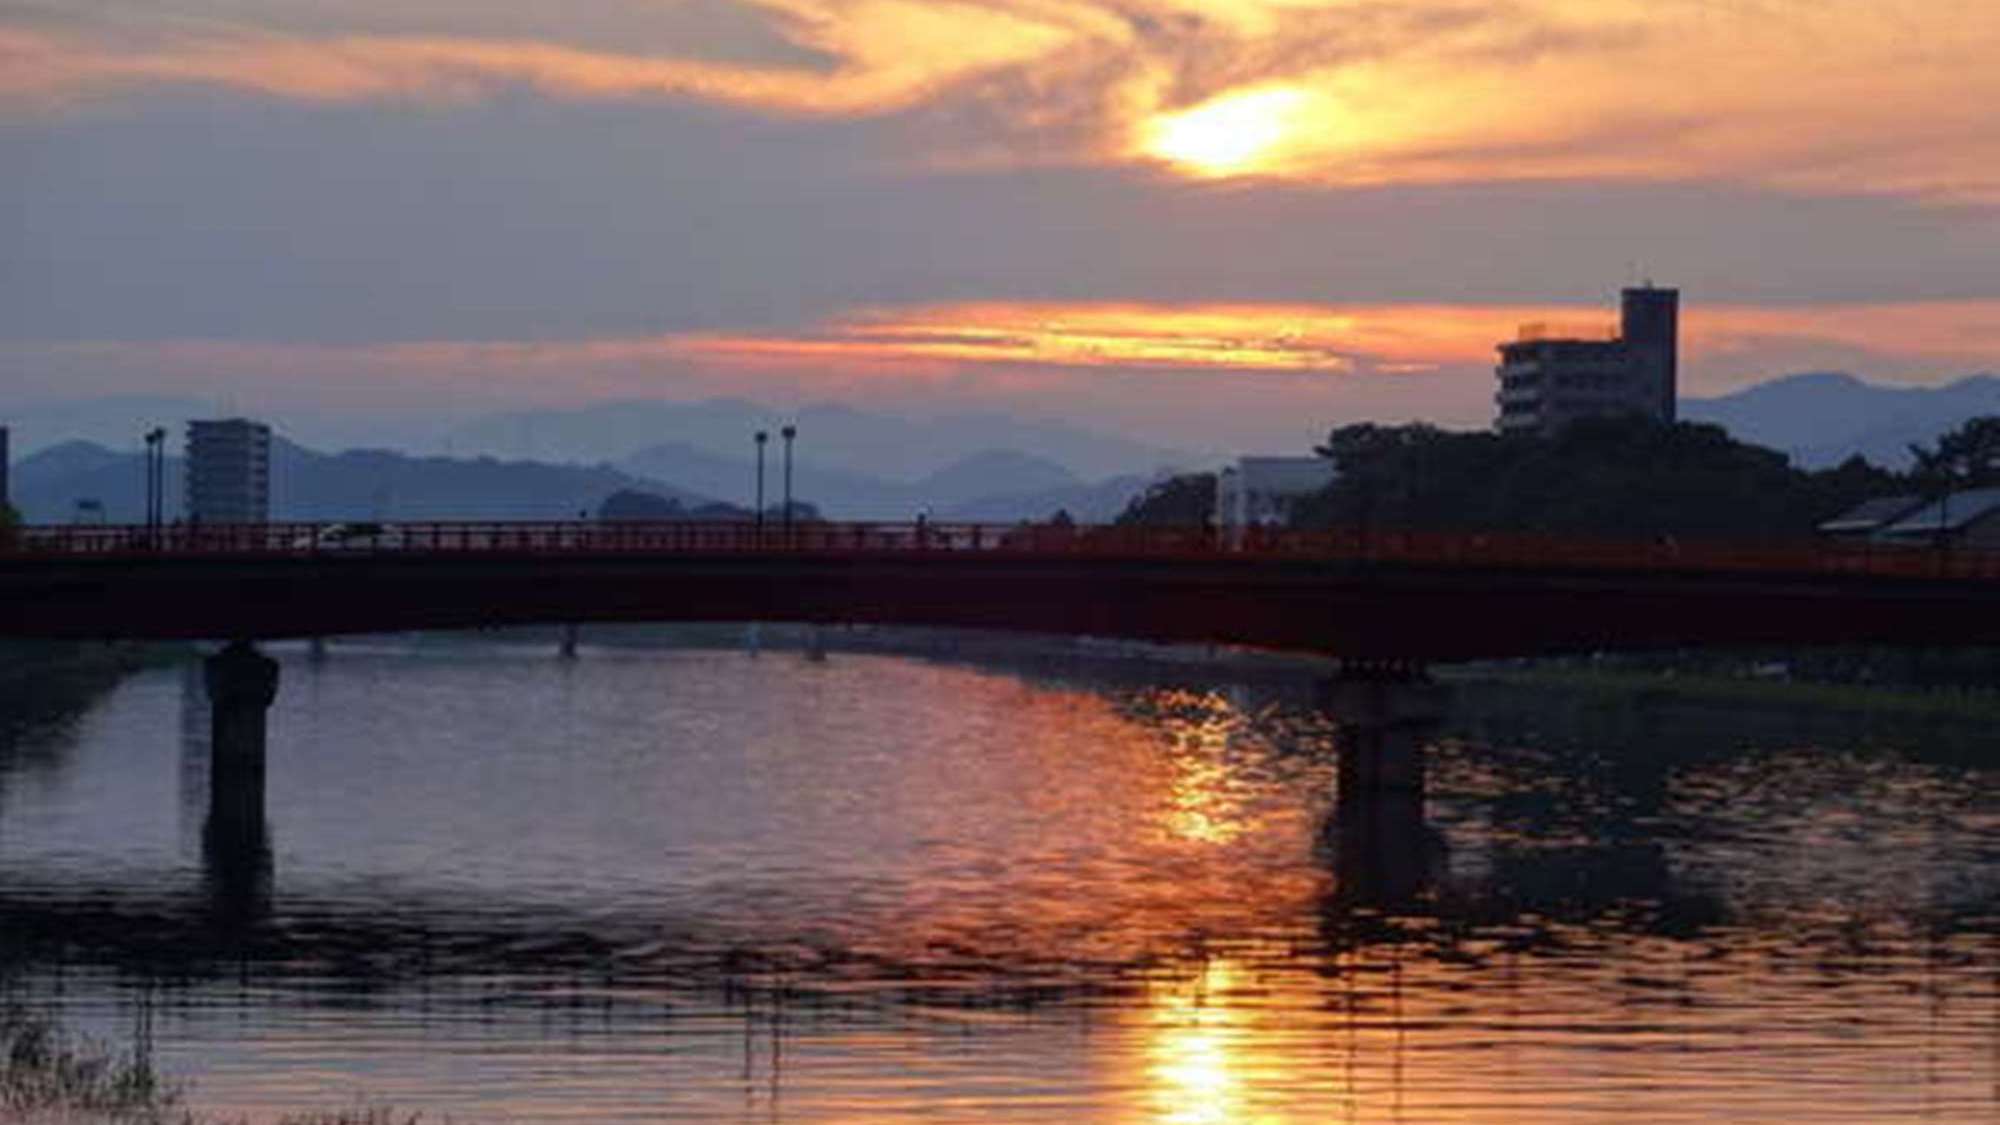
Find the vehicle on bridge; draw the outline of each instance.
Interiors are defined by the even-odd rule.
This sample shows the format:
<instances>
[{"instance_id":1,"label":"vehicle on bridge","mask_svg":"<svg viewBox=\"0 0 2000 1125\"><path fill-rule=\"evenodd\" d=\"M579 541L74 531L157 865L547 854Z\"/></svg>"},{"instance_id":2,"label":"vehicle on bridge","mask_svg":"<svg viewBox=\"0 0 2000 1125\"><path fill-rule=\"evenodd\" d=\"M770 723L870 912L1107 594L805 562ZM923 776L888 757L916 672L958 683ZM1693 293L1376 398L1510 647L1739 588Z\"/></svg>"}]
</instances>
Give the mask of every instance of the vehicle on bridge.
<instances>
[{"instance_id":1,"label":"vehicle on bridge","mask_svg":"<svg viewBox=\"0 0 2000 1125\"><path fill-rule=\"evenodd\" d=\"M350 550L373 551L393 551L403 549L406 545L404 534L398 527L376 522L334 523L292 538L290 546L296 550L335 551Z\"/></svg>"}]
</instances>

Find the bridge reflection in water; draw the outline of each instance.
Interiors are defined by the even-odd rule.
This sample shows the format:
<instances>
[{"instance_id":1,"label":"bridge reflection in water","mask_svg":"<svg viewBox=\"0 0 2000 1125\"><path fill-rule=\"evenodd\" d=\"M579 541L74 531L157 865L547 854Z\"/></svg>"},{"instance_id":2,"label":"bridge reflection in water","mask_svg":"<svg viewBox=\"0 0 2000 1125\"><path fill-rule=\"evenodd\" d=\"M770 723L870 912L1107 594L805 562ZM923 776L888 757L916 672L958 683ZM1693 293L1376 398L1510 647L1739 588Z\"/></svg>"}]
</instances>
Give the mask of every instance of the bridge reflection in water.
<instances>
[{"instance_id":1,"label":"bridge reflection in water","mask_svg":"<svg viewBox=\"0 0 2000 1125\"><path fill-rule=\"evenodd\" d=\"M1426 747L1445 715L1450 689L1421 677L1371 675L1319 681L1314 704L1333 724L1338 771L1330 810L1318 835L1317 855L1333 873L1339 906L1390 907L1412 903L1429 888L1443 858L1443 839L1425 822ZM180 682L181 808L184 830L197 823L210 921L223 932L254 927L270 915L274 879L272 834L266 811L266 762L261 724L270 699L261 696L251 702L258 729L229 733L254 745L256 754L217 752L216 716L242 710L229 699L216 700L218 666L249 676L255 683L275 688L276 662L239 650L183 666ZM1190 839L1224 842L1240 829L1225 812L1210 808L1209 780L1196 778L1176 801L1175 830ZM316 652L306 667L316 673L324 655ZM826 660L823 649L812 648L807 659Z\"/></svg>"},{"instance_id":2,"label":"bridge reflection in water","mask_svg":"<svg viewBox=\"0 0 2000 1125\"><path fill-rule=\"evenodd\" d=\"M1633 1087L1671 1071L1690 1106L1772 1123L1835 1106L1881 1121L1931 1095L1942 1119L1977 1120L1990 1109L1992 880L1981 876L1980 782L1873 759L1846 766L1836 744L1747 777L1731 763L1762 737L1675 727L1675 711L1641 701L1611 727L1564 734L1579 747L1618 746L1621 764L1599 774L1552 737L1525 742L1500 712L1473 751L1463 687L1441 733L1419 686L1328 684L1313 708L1302 689L1248 689L1233 705L1207 689L1086 692L876 658L766 659L718 670L710 653L670 661L589 650L573 669L536 654L470 661L351 647L313 673L292 661L294 711L274 727L273 824L214 834L203 752L206 690L181 678L183 801L207 839L199 882L131 875L35 888L34 843L10 834L10 879L0 890L0 958L20 981L53 966L81 990L104 969L172 981L168 1042L208 1035L208 1058L255 1072L181 1069L259 1113L279 1067L306 1059L400 1102L453 1076L459 1094L417 1108L536 1118L575 1099L603 1110L669 1094L720 1118L746 1106L810 1120L909 1109L866 1075L934 1093L927 1116L952 1122L1036 1114L1180 1121L1449 1119L1597 1122L1628 1106ZM604 888L639 880L641 896L594 890L577 913L517 867L451 866L537 820L552 831L518 853L561 850L582 823L647 816L690 823L715 810L740 830L744 784L806 785L805 819L755 815L754 825L803 832L796 850L762 856L704 819L686 832L615 833ZM1398 747L1432 745L1425 800L1357 802L1339 781L1372 736L1378 775L1396 773ZM855 746L792 746L734 710L776 678L796 737L837 739L859 716L868 735ZM463 1079L517 1035L560 1059L490 1097ZM377 752L380 732L444 696L461 701L455 738ZM1905 856L1860 922L1825 907L1826 871L1863 879ZM325 823L350 816L433 849L340 852ZM507 827L466 838L467 821L397 826L449 796L493 802L474 815ZM701 757L711 728L670 719L709 698L740 755ZM98 746L71 793L141 762ZM1828 813L1866 816L1866 846L1823 834ZM1815 858L1800 885L1773 893L1808 841L1848 866ZM653 702L640 720L670 735L603 744ZM604 726L574 726L570 692L606 711ZM1726 905L1715 900L1716 869L1745 872ZM537 764L551 759L580 782L551 789ZM339 733L323 745L303 728L306 708ZM939 702L916 713L891 703L920 688ZM31 786L7 785L6 815L35 800ZM486 745L495 731L528 725L520 746ZM1543 706L1526 717L1541 728L1570 722ZM1770 739L1789 746L1802 737L1788 719ZM733 1095L705 1086L742 1070ZM506 802L534 792L525 822ZM738 779L735 761L777 767ZM764 683L730 693L751 667Z\"/></svg>"}]
</instances>

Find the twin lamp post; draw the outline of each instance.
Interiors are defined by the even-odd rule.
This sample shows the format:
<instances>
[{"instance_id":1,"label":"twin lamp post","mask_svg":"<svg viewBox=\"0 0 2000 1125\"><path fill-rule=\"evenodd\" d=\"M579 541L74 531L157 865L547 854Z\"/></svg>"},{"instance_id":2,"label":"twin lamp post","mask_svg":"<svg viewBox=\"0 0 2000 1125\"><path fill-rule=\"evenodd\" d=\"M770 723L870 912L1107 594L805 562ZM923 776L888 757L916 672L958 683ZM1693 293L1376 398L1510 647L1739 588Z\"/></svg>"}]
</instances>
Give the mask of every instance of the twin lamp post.
<instances>
[{"instance_id":1,"label":"twin lamp post","mask_svg":"<svg viewBox=\"0 0 2000 1125\"><path fill-rule=\"evenodd\" d=\"M797 432L796 425L786 424L779 432L784 444L783 459L783 504L781 518L785 535L789 538L793 520L792 484L793 478L793 445ZM755 526L761 540L765 517L765 450L769 440L769 432L760 429L754 435L756 455Z\"/></svg>"}]
</instances>

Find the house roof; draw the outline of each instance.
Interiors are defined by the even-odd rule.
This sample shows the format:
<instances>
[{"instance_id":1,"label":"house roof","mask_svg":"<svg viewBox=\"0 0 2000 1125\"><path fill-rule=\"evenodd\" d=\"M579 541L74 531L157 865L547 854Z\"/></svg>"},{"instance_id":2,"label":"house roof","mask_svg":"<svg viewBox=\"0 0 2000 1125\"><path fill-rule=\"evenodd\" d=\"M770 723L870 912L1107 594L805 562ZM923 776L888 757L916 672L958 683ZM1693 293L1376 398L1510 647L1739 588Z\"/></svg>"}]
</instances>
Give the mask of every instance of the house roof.
<instances>
[{"instance_id":1,"label":"house roof","mask_svg":"<svg viewBox=\"0 0 2000 1125\"><path fill-rule=\"evenodd\" d=\"M1930 502L1881 529L1884 536L1912 536L1933 535L1943 531L1958 531L2000 512L2000 488L1984 488L1953 493L1942 499Z\"/></svg>"},{"instance_id":2,"label":"house roof","mask_svg":"<svg viewBox=\"0 0 2000 1125\"><path fill-rule=\"evenodd\" d=\"M1818 530L1825 534L1847 534L1871 532L1903 518L1916 510L1926 502L1920 495L1909 494L1871 499L1836 517L1818 525Z\"/></svg>"}]
</instances>

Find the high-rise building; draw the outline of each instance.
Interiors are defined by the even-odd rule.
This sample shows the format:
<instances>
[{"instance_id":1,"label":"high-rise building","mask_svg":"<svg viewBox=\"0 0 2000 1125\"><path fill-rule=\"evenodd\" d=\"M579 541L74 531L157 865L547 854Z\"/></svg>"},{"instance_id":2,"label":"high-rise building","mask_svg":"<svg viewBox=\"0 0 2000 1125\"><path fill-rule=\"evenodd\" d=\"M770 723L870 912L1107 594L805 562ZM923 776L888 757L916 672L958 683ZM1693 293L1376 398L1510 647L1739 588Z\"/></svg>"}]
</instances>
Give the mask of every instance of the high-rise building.
<instances>
[{"instance_id":1,"label":"high-rise building","mask_svg":"<svg viewBox=\"0 0 2000 1125\"><path fill-rule=\"evenodd\" d=\"M10 463L9 428L0 425L0 509L4 509L11 501L10 482Z\"/></svg>"},{"instance_id":2,"label":"high-rise building","mask_svg":"<svg viewBox=\"0 0 2000 1125\"><path fill-rule=\"evenodd\" d=\"M217 524L261 524L269 521L270 445L271 431L267 425L243 419L189 421L186 439L186 517L190 523Z\"/></svg>"},{"instance_id":3,"label":"high-rise building","mask_svg":"<svg viewBox=\"0 0 2000 1125\"><path fill-rule=\"evenodd\" d=\"M1578 419L1619 415L1638 415L1671 422L1677 417L1679 291L1648 286L1624 290L1619 331L1599 333L1565 331L1534 325L1524 326L1516 340L1499 345L1500 354L1497 428L1504 433L1527 432L1545 436Z\"/></svg>"}]
</instances>

